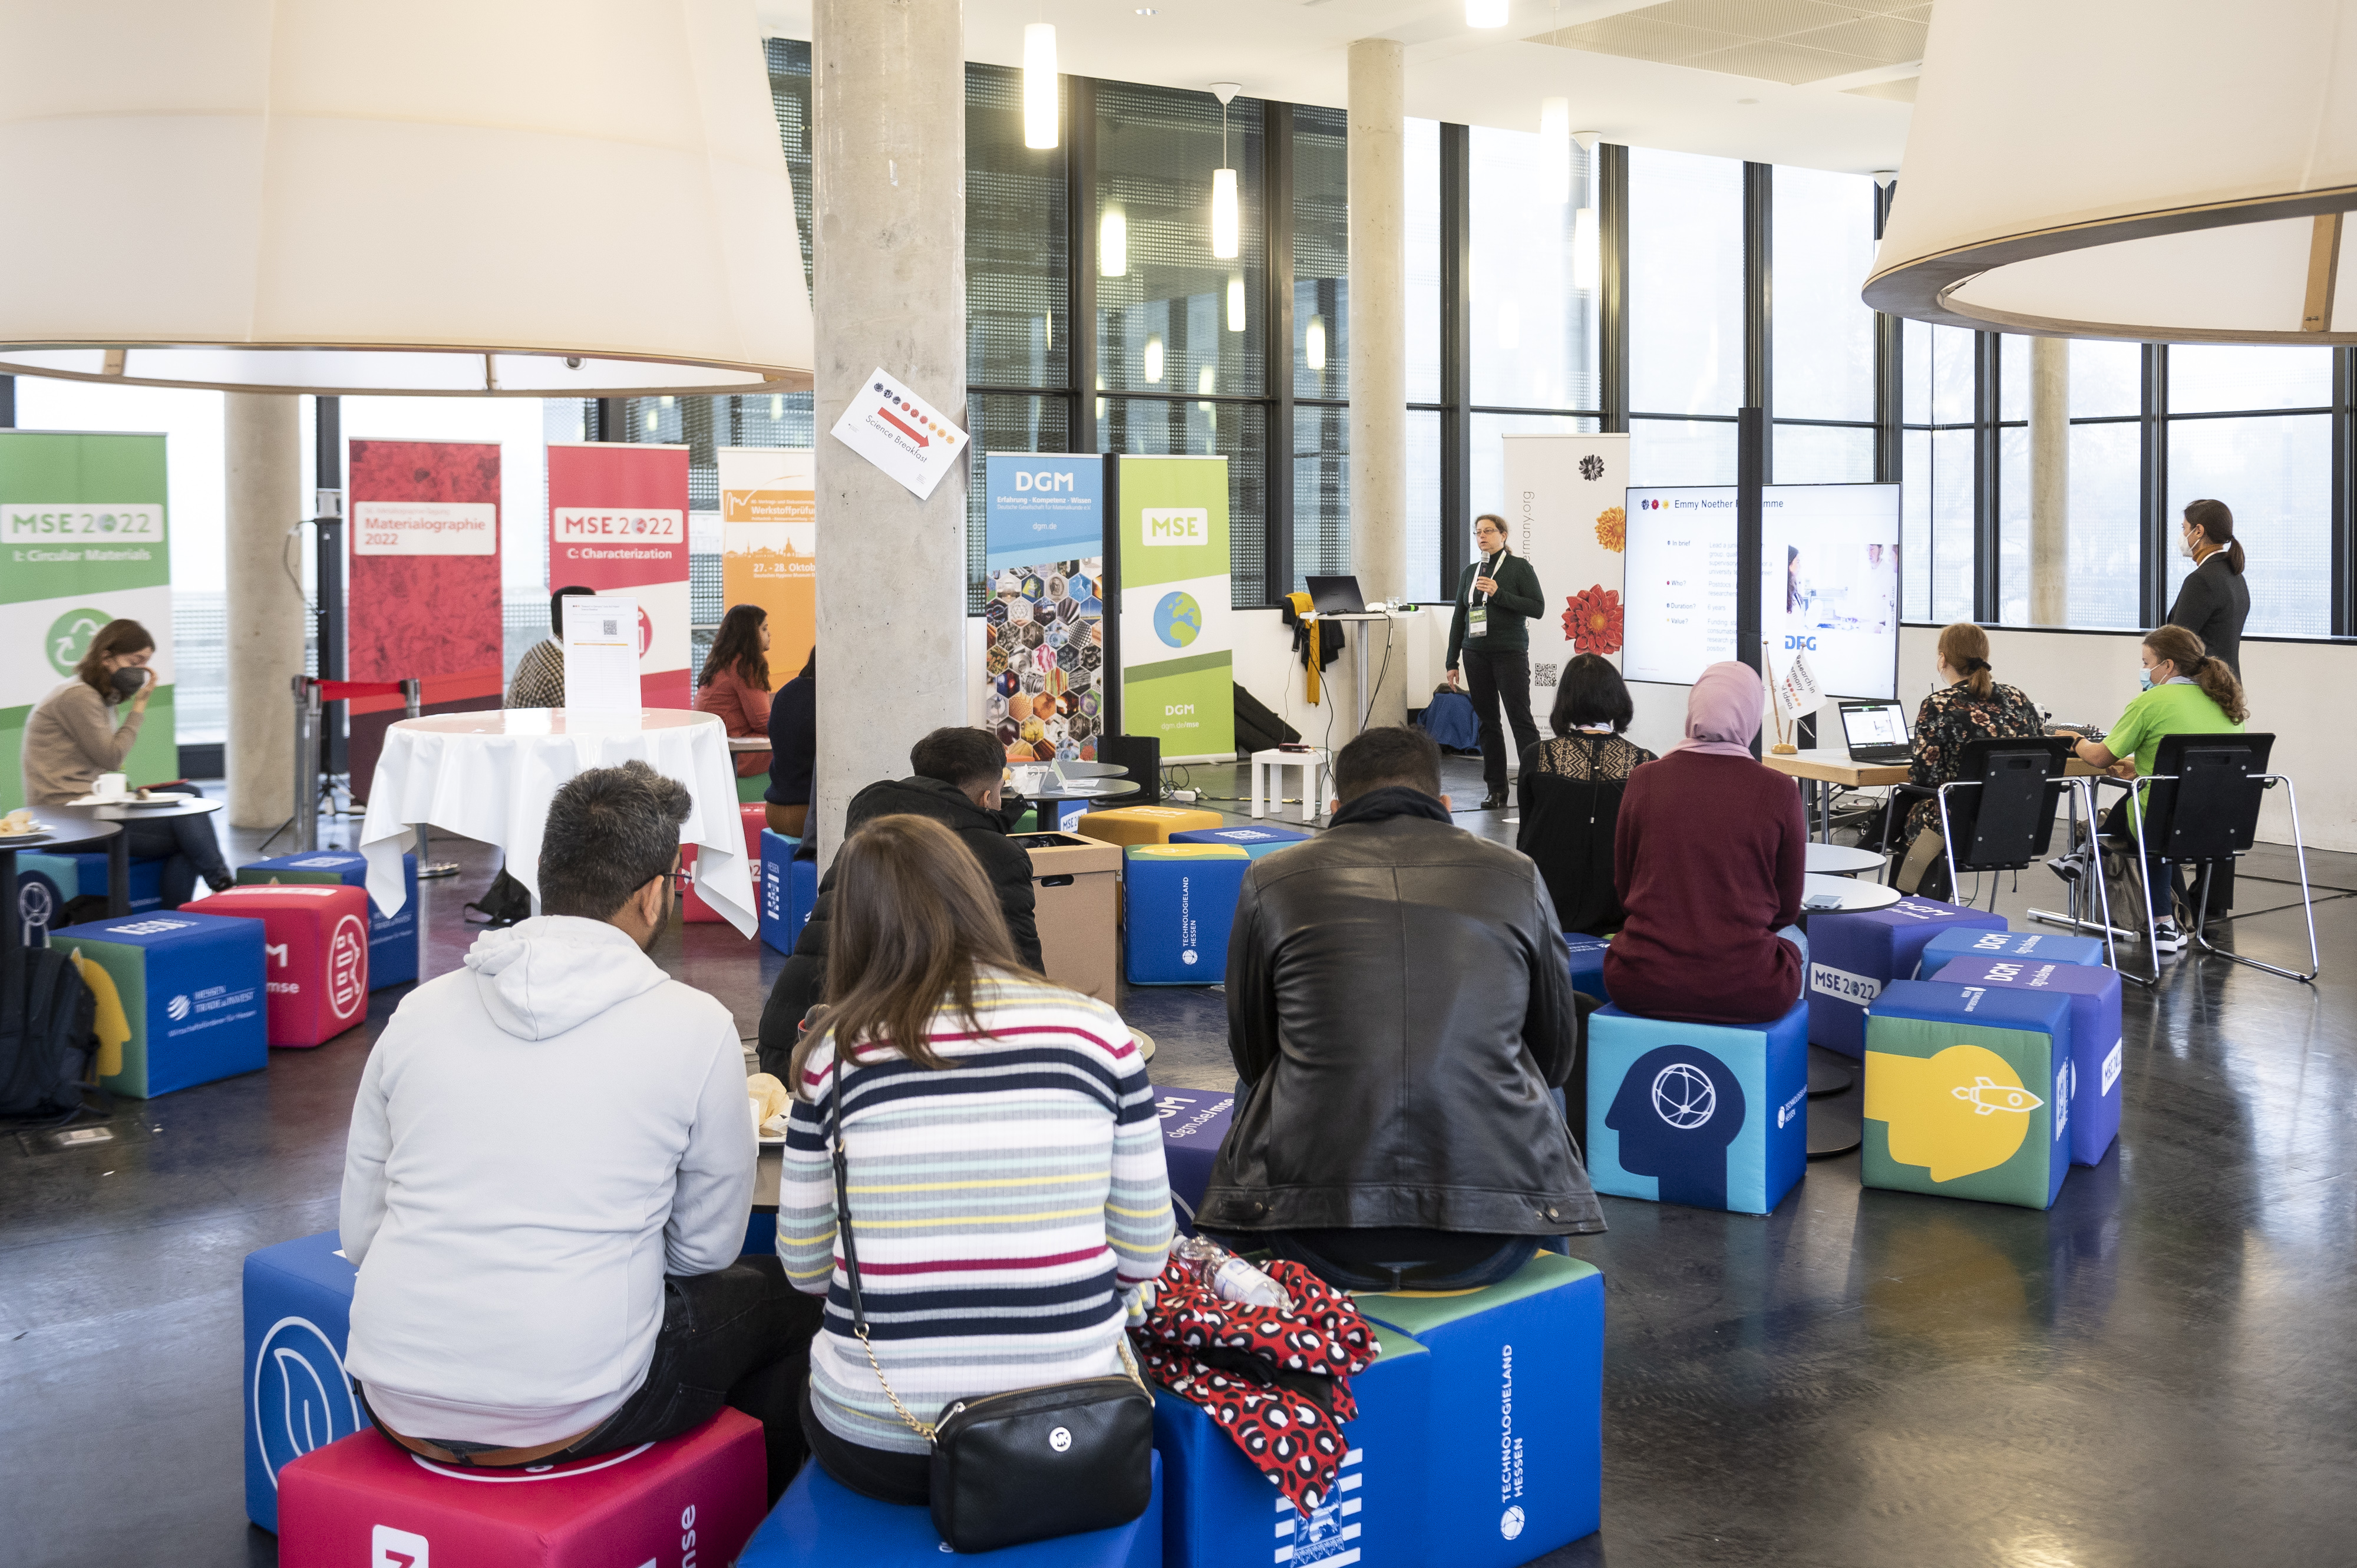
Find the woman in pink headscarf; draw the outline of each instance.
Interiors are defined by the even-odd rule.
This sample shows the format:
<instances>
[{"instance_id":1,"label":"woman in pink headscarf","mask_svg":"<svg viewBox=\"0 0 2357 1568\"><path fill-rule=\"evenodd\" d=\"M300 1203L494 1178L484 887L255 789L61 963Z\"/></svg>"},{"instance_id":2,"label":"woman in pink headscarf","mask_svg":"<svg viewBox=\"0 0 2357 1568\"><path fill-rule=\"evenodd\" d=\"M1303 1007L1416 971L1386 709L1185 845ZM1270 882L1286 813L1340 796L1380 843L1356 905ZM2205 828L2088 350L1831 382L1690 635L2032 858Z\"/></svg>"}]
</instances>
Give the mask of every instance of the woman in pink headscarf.
<instances>
[{"instance_id":1,"label":"woman in pink headscarf","mask_svg":"<svg viewBox=\"0 0 2357 1568\"><path fill-rule=\"evenodd\" d=\"M1615 881L1629 918L1606 954L1604 981L1616 1004L1641 1016L1746 1025L1782 1017L1802 994L1805 954L1796 939L1805 866L1806 823L1793 782L1755 761L1749 747L1761 723L1765 693L1759 674L1742 663L1711 664L1691 690L1684 741L1631 774L1620 810L1615 842Z\"/></svg>"}]
</instances>

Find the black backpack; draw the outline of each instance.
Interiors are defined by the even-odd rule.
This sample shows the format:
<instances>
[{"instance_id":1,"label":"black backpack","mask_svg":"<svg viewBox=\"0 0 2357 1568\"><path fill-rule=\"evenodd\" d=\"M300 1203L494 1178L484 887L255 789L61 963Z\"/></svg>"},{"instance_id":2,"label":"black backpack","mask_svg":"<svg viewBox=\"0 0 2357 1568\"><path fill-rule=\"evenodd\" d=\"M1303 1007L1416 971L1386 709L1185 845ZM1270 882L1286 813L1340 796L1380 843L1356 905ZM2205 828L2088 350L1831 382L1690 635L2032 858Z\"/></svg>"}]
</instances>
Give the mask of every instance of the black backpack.
<instances>
[{"instance_id":1,"label":"black backpack","mask_svg":"<svg viewBox=\"0 0 2357 1568\"><path fill-rule=\"evenodd\" d=\"M96 997L65 954L44 947L24 950L25 1003L21 1019L0 1019L0 1117L69 1116L82 1107L81 1090L99 1046L95 1032Z\"/></svg>"}]
</instances>

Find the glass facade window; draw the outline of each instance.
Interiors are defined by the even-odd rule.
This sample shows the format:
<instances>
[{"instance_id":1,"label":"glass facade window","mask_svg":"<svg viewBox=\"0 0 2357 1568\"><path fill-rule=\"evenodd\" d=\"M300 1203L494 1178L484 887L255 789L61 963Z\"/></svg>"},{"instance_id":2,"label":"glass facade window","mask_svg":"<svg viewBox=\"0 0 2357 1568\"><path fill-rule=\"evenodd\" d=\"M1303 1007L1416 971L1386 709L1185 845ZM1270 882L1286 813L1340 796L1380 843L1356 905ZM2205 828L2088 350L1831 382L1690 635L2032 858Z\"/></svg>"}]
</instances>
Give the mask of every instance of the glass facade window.
<instances>
[{"instance_id":1,"label":"glass facade window","mask_svg":"<svg viewBox=\"0 0 2357 1568\"><path fill-rule=\"evenodd\" d=\"M2030 369L2030 338L2019 335L2007 334L1999 337L1998 394L1998 420L2003 423L2026 422L2029 416Z\"/></svg>"},{"instance_id":2,"label":"glass facade window","mask_svg":"<svg viewBox=\"0 0 2357 1568\"><path fill-rule=\"evenodd\" d=\"M2001 425L1997 432L1998 483L1996 530L1998 544L1998 622L2007 625L2029 625L2031 621L2029 435L2026 425Z\"/></svg>"},{"instance_id":3,"label":"glass facade window","mask_svg":"<svg viewBox=\"0 0 2357 1568\"><path fill-rule=\"evenodd\" d=\"M2069 514L2070 518L2068 622L2076 627L2126 628L2143 625L2139 606L2140 540L2138 466L2142 435L2136 422L2072 424L2069 440ZM2077 401L2078 349L2088 345L2073 343L2073 403Z\"/></svg>"},{"instance_id":4,"label":"glass facade window","mask_svg":"<svg viewBox=\"0 0 2357 1568\"><path fill-rule=\"evenodd\" d=\"M1570 199L1559 205L1539 198L1544 152L1536 134L1475 127L1469 133L1471 328L1468 355L1471 402L1477 407L1591 410L1599 406L1596 371L1598 289L1574 275L1573 241L1579 209L1590 203L1592 157L1573 149Z\"/></svg>"},{"instance_id":5,"label":"glass facade window","mask_svg":"<svg viewBox=\"0 0 2357 1568\"><path fill-rule=\"evenodd\" d=\"M1874 185L1870 177L1780 166L1773 176L1772 272L1773 412L1777 418L1872 422L1875 416L1874 314L1859 297L1874 257L1873 214ZM1799 482L1783 472L1784 433L1778 433L1776 481Z\"/></svg>"},{"instance_id":6,"label":"glass facade window","mask_svg":"<svg viewBox=\"0 0 2357 1568\"><path fill-rule=\"evenodd\" d=\"M1638 486L1698 485L1733 485L1737 479L1738 425L1731 420L1710 421L1634 417L1631 423L1630 483Z\"/></svg>"},{"instance_id":7,"label":"glass facade window","mask_svg":"<svg viewBox=\"0 0 2357 1568\"><path fill-rule=\"evenodd\" d=\"M1438 411L1410 409L1407 417L1406 482L1407 520L1406 530L1407 568L1405 592L1410 603L1429 603L1441 599L1440 542L1442 538L1441 416Z\"/></svg>"},{"instance_id":8,"label":"glass facade window","mask_svg":"<svg viewBox=\"0 0 2357 1568\"><path fill-rule=\"evenodd\" d=\"M1871 427L1778 424L1774 428L1771 473L1777 484L1867 483L1875 480L1875 430Z\"/></svg>"},{"instance_id":9,"label":"glass facade window","mask_svg":"<svg viewBox=\"0 0 2357 1568\"><path fill-rule=\"evenodd\" d=\"M1969 429L1907 430L1903 435L1902 527L1901 553L1905 619L1944 623L1973 618L1974 496L1972 472L1975 433Z\"/></svg>"},{"instance_id":10,"label":"glass facade window","mask_svg":"<svg viewBox=\"0 0 2357 1568\"><path fill-rule=\"evenodd\" d=\"M1631 408L1641 414L1732 414L1740 404L1744 383L1744 302L1742 165L1736 160L1641 148L1629 149Z\"/></svg>"},{"instance_id":11,"label":"glass facade window","mask_svg":"<svg viewBox=\"0 0 2357 1568\"><path fill-rule=\"evenodd\" d=\"M1408 117L1404 125L1405 242L1406 396L1411 404L1437 403L1441 395L1440 307L1440 123Z\"/></svg>"},{"instance_id":12,"label":"glass facade window","mask_svg":"<svg viewBox=\"0 0 2357 1568\"><path fill-rule=\"evenodd\" d=\"M2331 349L2205 344L2171 346L2169 349L2169 412L2172 414L2291 409L2320 409L2330 405Z\"/></svg>"},{"instance_id":13,"label":"glass facade window","mask_svg":"<svg viewBox=\"0 0 2357 1568\"><path fill-rule=\"evenodd\" d=\"M1293 167L1294 261L1294 393L1298 398L1347 400L1349 393L1349 255L1346 115L1340 110L1302 106L1294 111Z\"/></svg>"},{"instance_id":14,"label":"glass facade window","mask_svg":"<svg viewBox=\"0 0 2357 1568\"><path fill-rule=\"evenodd\" d=\"M1600 423L1593 417L1504 413L1476 413L1471 416L1470 507L1468 519L1469 540L1471 519L1484 513L1507 515L1503 465L1505 435L1593 433ZM1443 585L1433 596L1454 591L1455 583Z\"/></svg>"},{"instance_id":15,"label":"glass facade window","mask_svg":"<svg viewBox=\"0 0 2357 1568\"><path fill-rule=\"evenodd\" d=\"M2143 345L2106 340L2072 339L2070 347L2071 418L2138 416L2142 408Z\"/></svg>"},{"instance_id":16,"label":"glass facade window","mask_svg":"<svg viewBox=\"0 0 2357 1568\"><path fill-rule=\"evenodd\" d=\"M2251 635L2319 636L2330 634L2332 562L2330 519L2332 446L2330 417L2319 414L2169 420L2168 438L2169 497L2160 520L2169 551L2168 593L2171 600L2193 564L2179 553L2178 535L2184 505L2198 498L2224 500L2234 515L2236 540L2244 545L2251 607L2244 631ZM2175 406L2176 353L2171 349L2171 403Z\"/></svg>"},{"instance_id":17,"label":"glass facade window","mask_svg":"<svg viewBox=\"0 0 2357 1568\"><path fill-rule=\"evenodd\" d=\"M1350 529L1349 411L1346 406L1302 405L1295 410L1292 463L1293 505L1293 580L1283 591L1304 591L1308 575L1347 573L1352 569Z\"/></svg>"},{"instance_id":18,"label":"glass facade window","mask_svg":"<svg viewBox=\"0 0 2357 1568\"><path fill-rule=\"evenodd\" d=\"M1032 150L1024 145L1021 120L1022 73L1002 67L971 64L966 67L966 278L969 383L975 386L1060 389L1070 385L1070 316L1066 162L1062 150Z\"/></svg>"},{"instance_id":19,"label":"glass facade window","mask_svg":"<svg viewBox=\"0 0 2357 1568\"><path fill-rule=\"evenodd\" d=\"M1229 459L1232 605L1240 608L1270 603L1263 541L1267 515L1267 407L1256 402L1168 401L1108 395L1098 425L1099 451L1122 454L1222 456Z\"/></svg>"}]
</instances>

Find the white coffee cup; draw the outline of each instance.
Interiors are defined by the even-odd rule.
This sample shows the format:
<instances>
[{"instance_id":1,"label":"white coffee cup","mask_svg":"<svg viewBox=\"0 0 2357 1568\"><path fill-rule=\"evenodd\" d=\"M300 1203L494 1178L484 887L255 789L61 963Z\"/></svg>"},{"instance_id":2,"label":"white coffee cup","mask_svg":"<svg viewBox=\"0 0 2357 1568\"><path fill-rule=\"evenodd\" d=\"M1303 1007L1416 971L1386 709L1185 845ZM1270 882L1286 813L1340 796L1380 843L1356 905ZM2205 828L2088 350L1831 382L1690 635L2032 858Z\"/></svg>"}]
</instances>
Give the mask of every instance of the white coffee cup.
<instances>
[{"instance_id":1,"label":"white coffee cup","mask_svg":"<svg viewBox=\"0 0 2357 1568\"><path fill-rule=\"evenodd\" d=\"M754 1133L758 1141L762 1135L762 1113L763 1104L761 1101L748 1098L748 1102L752 1121Z\"/></svg>"},{"instance_id":2,"label":"white coffee cup","mask_svg":"<svg viewBox=\"0 0 2357 1568\"><path fill-rule=\"evenodd\" d=\"M127 775L121 772L112 772L100 774L93 783L91 792L95 797L104 800L119 800L127 794Z\"/></svg>"}]
</instances>

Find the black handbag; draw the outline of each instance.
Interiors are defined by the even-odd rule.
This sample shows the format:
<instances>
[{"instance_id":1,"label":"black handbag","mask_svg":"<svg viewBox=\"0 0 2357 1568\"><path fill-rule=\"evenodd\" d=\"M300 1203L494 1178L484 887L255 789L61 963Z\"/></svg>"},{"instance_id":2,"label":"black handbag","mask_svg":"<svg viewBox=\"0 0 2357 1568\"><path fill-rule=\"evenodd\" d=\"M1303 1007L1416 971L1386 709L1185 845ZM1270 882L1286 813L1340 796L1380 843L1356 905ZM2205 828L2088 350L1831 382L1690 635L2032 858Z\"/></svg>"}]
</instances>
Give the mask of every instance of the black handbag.
<instances>
[{"instance_id":1,"label":"black handbag","mask_svg":"<svg viewBox=\"0 0 2357 1568\"><path fill-rule=\"evenodd\" d=\"M933 1424L914 1419L891 1389L872 1349L850 1213L842 1117L849 1064L838 1051L831 1122L837 1214L856 1334L895 1412L931 1447L931 1518L942 1541L957 1552L981 1552L1041 1540L1111 1528L1140 1518L1150 1503L1153 1402L1123 1331L1117 1342L1127 1376L1103 1376L952 1401Z\"/></svg>"}]
</instances>

